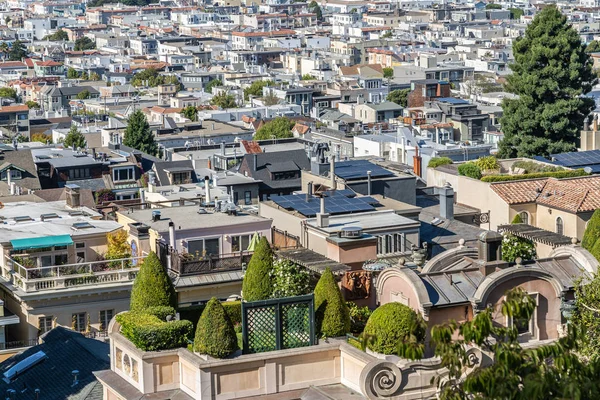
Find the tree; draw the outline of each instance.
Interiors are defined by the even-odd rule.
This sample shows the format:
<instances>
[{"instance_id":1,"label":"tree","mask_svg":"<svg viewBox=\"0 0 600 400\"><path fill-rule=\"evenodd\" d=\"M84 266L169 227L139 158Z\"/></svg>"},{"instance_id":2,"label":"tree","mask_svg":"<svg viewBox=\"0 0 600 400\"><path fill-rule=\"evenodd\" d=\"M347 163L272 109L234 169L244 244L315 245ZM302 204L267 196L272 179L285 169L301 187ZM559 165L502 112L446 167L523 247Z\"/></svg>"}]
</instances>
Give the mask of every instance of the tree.
<instances>
[{"instance_id":1,"label":"tree","mask_svg":"<svg viewBox=\"0 0 600 400\"><path fill-rule=\"evenodd\" d=\"M592 40L586 47L585 51L588 53L600 52L600 42L596 40Z\"/></svg>"},{"instance_id":2,"label":"tree","mask_svg":"<svg viewBox=\"0 0 600 400\"><path fill-rule=\"evenodd\" d=\"M508 76L506 89L510 92L516 94L518 98L505 98L502 103L503 115L501 122L504 138L499 144L499 156L504 157L518 157L549 156L549 154L575 150L579 133L583 126L584 120L595 107L594 100L585 96L598 81L592 69L592 61L581 42L578 32L567 22L567 18L554 6L549 6L542 9L528 26L524 35L514 43L513 48L515 62L511 66L512 74Z\"/></svg>"},{"instance_id":3,"label":"tree","mask_svg":"<svg viewBox=\"0 0 600 400\"><path fill-rule=\"evenodd\" d=\"M9 61L20 61L25 58L27 57L27 51L24 45L20 40L16 40L12 45L9 52Z\"/></svg>"},{"instance_id":4,"label":"tree","mask_svg":"<svg viewBox=\"0 0 600 400\"><path fill-rule=\"evenodd\" d=\"M272 106L278 104L279 104L280 100L274 93L270 92L262 98L264 106Z\"/></svg>"},{"instance_id":5,"label":"tree","mask_svg":"<svg viewBox=\"0 0 600 400\"><path fill-rule=\"evenodd\" d=\"M308 271L304 268L287 259L279 259L273 263L272 277L271 277L273 284L273 298L278 298L304 295L309 293L309 281L310 277Z\"/></svg>"},{"instance_id":6,"label":"tree","mask_svg":"<svg viewBox=\"0 0 600 400\"><path fill-rule=\"evenodd\" d=\"M600 252L595 251L600 247L600 209L596 209L590 219L587 223L582 240L581 245L584 248L594 255L596 259L600 261Z\"/></svg>"},{"instance_id":7,"label":"tree","mask_svg":"<svg viewBox=\"0 0 600 400\"><path fill-rule=\"evenodd\" d=\"M100 75L95 72L92 72L89 77L89 80L96 81L102 80L101 79Z\"/></svg>"},{"instance_id":8,"label":"tree","mask_svg":"<svg viewBox=\"0 0 600 400\"><path fill-rule=\"evenodd\" d=\"M341 292L331 270L327 268L320 278L314 290L316 330L326 337L335 337L342 336L350 331L350 319L348 307L343 299Z\"/></svg>"},{"instance_id":9,"label":"tree","mask_svg":"<svg viewBox=\"0 0 600 400\"><path fill-rule=\"evenodd\" d=\"M273 252L267 239L263 236L258 243L249 263L243 278L242 295L245 301L253 301L271 299L273 292L273 284L271 279L273 268Z\"/></svg>"},{"instance_id":10,"label":"tree","mask_svg":"<svg viewBox=\"0 0 600 400\"><path fill-rule=\"evenodd\" d=\"M258 80L253 82L250 86L244 89L244 98L247 102L251 96L255 96L260 97L263 95L263 88L267 86L271 86L275 83L271 80Z\"/></svg>"},{"instance_id":11,"label":"tree","mask_svg":"<svg viewBox=\"0 0 600 400\"><path fill-rule=\"evenodd\" d=\"M393 91L389 93L387 97L387 101L393 102L401 106L406 108L407 106L408 94L410 93L410 89L399 89Z\"/></svg>"},{"instance_id":12,"label":"tree","mask_svg":"<svg viewBox=\"0 0 600 400\"><path fill-rule=\"evenodd\" d=\"M2 54L3 60L7 58L6 57L10 52L10 48L6 41L2 41L4 42L0 43L0 51Z\"/></svg>"},{"instance_id":13,"label":"tree","mask_svg":"<svg viewBox=\"0 0 600 400\"><path fill-rule=\"evenodd\" d=\"M221 80L219 79L213 79L206 84L204 88L204 92L208 93L212 93L212 89L215 87L222 86L223 84Z\"/></svg>"},{"instance_id":14,"label":"tree","mask_svg":"<svg viewBox=\"0 0 600 400\"><path fill-rule=\"evenodd\" d=\"M315 78L315 77L309 74L304 74L303 76L302 74L301 80L314 80Z\"/></svg>"},{"instance_id":15,"label":"tree","mask_svg":"<svg viewBox=\"0 0 600 400\"><path fill-rule=\"evenodd\" d=\"M291 130L295 124L292 121L285 117L278 117L266 123L260 128L257 131L254 136L254 140L268 140L276 138L289 138L293 136Z\"/></svg>"},{"instance_id":16,"label":"tree","mask_svg":"<svg viewBox=\"0 0 600 400\"><path fill-rule=\"evenodd\" d=\"M232 108L236 108L237 104L235 96L225 91L221 91L221 92L213 97L210 101L210 105L215 105L223 109Z\"/></svg>"},{"instance_id":17,"label":"tree","mask_svg":"<svg viewBox=\"0 0 600 400\"><path fill-rule=\"evenodd\" d=\"M109 260L113 260L126 259L132 257L131 251L131 247L127 241L128 235L127 231L122 229L116 232L107 234L107 251L105 255L105 259ZM120 268L122 263L118 262L114 266L114 267ZM127 265L128 267L130 263L128 261Z\"/></svg>"},{"instance_id":18,"label":"tree","mask_svg":"<svg viewBox=\"0 0 600 400\"><path fill-rule=\"evenodd\" d=\"M16 90L8 87L1 87L0 90L0 98L11 98L16 100L18 96L17 95Z\"/></svg>"},{"instance_id":19,"label":"tree","mask_svg":"<svg viewBox=\"0 0 600 400\"><path fill-rule=\"evenodd\" d=\"M524 11L522 9L518 8L511 8L507 9L510 11L510 19L516 20L514 19L519 19L524 15Z\"/></svg>"},{"instance_id":20,"label":"tree","mask_svg":"<svg viewBox=\"0 0 600 400\"><path fill-rule=\"evenodd\" d=\"M145 115L141 110L137 110L132 113L128 119L128 123L124 133L123 145L124 145L141 151L151 155L156 155L159 153L157 144Z\"/></svg>"},{"instance_id":21,"label":"tree","mask_svg":"<svg viewBox=\"0 0 600 400\"><path fill-rule=\"evenodd\" d=\"M308 8L311 11L316 14L316 17L318 21L321 21L323 19L322 10L318 3L314 0L309 3Z\"/></svg>"},{"instance_id":22,"label":"tree","mask_svg":"<svg viewBox=\"0 0 600 400\"><path fill-rule=\"evenodd\" d=\"M85 89L84 90L77 94L76 99L81 100L88 99L90 98L90 94L89 90Z\"/></svg>"},{"instance_id":23,"label":"tree","mask_svg":"<svg viewBox=\"0 0 600 400\"><path fill-rule=\"evenodd\" d=\"M82 51L94 49L96 48L96 43L86 36L83 36L75 41L74 50L77 51Z\"/></svg>"},{"instance_id":24,"label":"tree","mask_svg":"<svg viewBox=\"0 0 600 400\"><path fill-rule=\"evenodd\" d=\"M69 39L68 33L60 29L55 32L55 33L47 35L43 38L43 40L56 41L68 41Z\"/></svg>"},{"instance_id":25,"label":"tree","mask_svg":"<svg viewBox=\"0 0 600 400\"><path fill-rule=\"evenodd\" d=\"M574 314L572 320L573 324L580 327L585 333L582 338L581 354L587 358L596 361L600 359L600 320L597 318L600 311L600 274L595 274L592 279L586 282L579 282L575 287L575 303Z\"/></svg>"},{"instance_id":26,"label":"tree","mask_svg":"<svg viewBox=\"0 0 600 400\"><path fill-rule=\"evenodd\" d=\"M515 262L517 258L521 258L523 260L530 260L536 258L536 250L534 242L528 239L522 238L512 234L504 232L502 234L503 238L502 243L502 260L509 262ZM511 224L519 224L523 223L522 219L518 213L512 221Z\"/></svg>"},{"instance_id":27,"label":"tree","mask_svg":"<svg viewBox=\"0 0 600 400\"><path fill-rule=\"evenodd\" d=\"M394 77L394 69L391 67L385 67L387 68L383 68L383 77L386 79L390 79Z\"/></svg>"},{"instance_id":28,"label":"tree","mask_svg":"<svg viewBox=\"0 0 600 400\"><path fill-rule=\"evenodd\" d=\"M194 351L214 357L218 358L222 358L226 357L238 349L237 337L232 322L229 317L224 308L217 298L213 297L207 304L201 315L197 325L194 343Z\"/></svg>"},{"instance_id":29,"label":"tree","mask_svg":"<svg viewBox=\"0 0 600 400\"><path fill-rule=\"evenodd\" d=\"M390 30L381 35L381 38L384 39L392 38L393 37L393 33L392 30Z\"/></svg>"},{"instance_id":30,"label":"tree","mask_svg":"<svg viewBox=\"0 0 600 400\"><path fill-rule=\"evenodd\" d=\"M491 3L487 3L485 7L486 10L495 10L502 9L502 6L499 4Z\"/></svg>"},{"instance_id":31,"label":"tree","mask_svg":"<svg viewBox=\"0 0 600 400\"><path fill-rule=\"evenodd\" d=\"M81 79L84 80L88 80L89 78L89 76L87 72L83 71L82 72L80 76Z\"/></svg>"},{"instance_id":32,"label":"tree","mask_svg":"<svg viewBox=\"0 0 600 400\"><path fill-rule=\"evenodd\" d=\"M164 83L164 77L160 76L157 70L153 68L149 68L136 73L133 77L131 81L132 85L137 87L142 86L155 87L160 84Z\"/></svg>"},{"instance_id":33,"label":"tree","mask_svg":"<svg viewBox=\"0 0 600 400\"><path fill-rule=\"evenodd\" d=\"M46 144L52 143L52 137L43 133L37 133L31 135L31 141L34 142L38 142Z\"/></svg>"},{"instance_id":34,"label":"tree","mask_svg":"<svg viewBox=\"0 0 600 400\"><path fill-rule=\"evenodd\" d=\"M75 79L79 78L79 72L73 68L71 67L69 67L67 71L67 78L70 79Z\"/></svg>"},{"instance_id":35,"label":"tree","mask_svg":"<svg viewBox=\"0 0 600 400\"><path fill-rule=\"evenodd\" d=\"M150 307L164 306L177 308L177 295L172 282L165 269L154 252L150 252L141 264L139 271L136 277L131 292L130 311L143 311Z\"/></svg>"},{"instance_id":36,"label":"tree","mask_svg":"<svg viewBox=\"0 0 600 400\"><path fill-rule=\"evenodd\" d=\"M70 148L75 147L75 149L85 149L86 143L85 137L79 130L76 125L71 125L71 127L63 142L63 144L66 148Z\"/></svg>"},{"instance_id":37,"label":"tree","mask_svg":"<svg viewBox=\"0 0 600 400\"><path fill-rule=\"evenodd\" d=\"M192 105L189 105L181 110L180 114L191 121L198 121L198 111L196 107Z\"/></svg>"}]
</instances>

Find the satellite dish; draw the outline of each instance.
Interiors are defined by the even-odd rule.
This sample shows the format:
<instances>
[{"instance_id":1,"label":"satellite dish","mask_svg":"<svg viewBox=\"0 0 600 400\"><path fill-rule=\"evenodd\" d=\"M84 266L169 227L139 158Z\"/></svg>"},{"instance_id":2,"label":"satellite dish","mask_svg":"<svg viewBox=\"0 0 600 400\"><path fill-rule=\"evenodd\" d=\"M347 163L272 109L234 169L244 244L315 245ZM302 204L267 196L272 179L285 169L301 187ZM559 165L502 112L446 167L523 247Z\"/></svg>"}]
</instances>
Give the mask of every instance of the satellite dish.
<instances>
[{"instance_id":1,"label":"satellite dish","mask_svg":"<svg viewBox=\"0 0 600 400\"><path fill-rule=\"evenodd\" d=\"M592 172L592 168L588 166L589 167L585 167L584 170L586 173L591 174Z\"/></svg>"}]
</instances>

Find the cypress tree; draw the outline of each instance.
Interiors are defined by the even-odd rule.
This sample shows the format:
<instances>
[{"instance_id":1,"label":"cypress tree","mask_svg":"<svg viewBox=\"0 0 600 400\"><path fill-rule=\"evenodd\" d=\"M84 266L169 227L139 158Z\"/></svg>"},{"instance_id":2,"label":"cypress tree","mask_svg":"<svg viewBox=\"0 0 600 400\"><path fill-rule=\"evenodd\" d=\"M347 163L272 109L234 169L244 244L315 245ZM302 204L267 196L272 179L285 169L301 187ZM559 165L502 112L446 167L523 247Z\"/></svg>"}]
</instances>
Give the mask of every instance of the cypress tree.
<instances>
[{"instance_id":1,"label":"cypress tree","mask_svg":"<svg viewBox=\"0 0 600 400\"><path fill-rule=\"evenodd\" d=\"M272 297L273 289L273 285L271 276L273 269L273 252L265 236L262 236L249 263L243 279L242 293L244 300L249 301L265 300Z\"/></svg>"},{"instance_id":2,"label":"cypress tree","mask_svg":"<svg viewBox=\"0 0 600 400\"><path fill-rule=\"evenodd\" d=\"M155 253L151 252L144 260L141 265L137 276L134 282L131 294L130 311L143 311L149 307L166 306L177 308L177 296L172 282L165 269Z\"/></svg>"},{"instance_id":3,"label":"cypress tree","mask_svg":"<svg viewBox=\"0 0 600 400\"><path fill-rule=\"evenodd\" d=\"M581 246L595 255L593 249L596 247L596 250L600 245L596 246L596 244L600 238L600 209L596 209L587 224L583 237L582 241Z\"/></svg>"},{"instance_id":4,"label":"cypress tree","mask_svg":"<svg viewBox=\"0 0 600 400\"><path fill-rule=\"evenodd\" d=\"M141 110L136 110L129 117L127 126L124 133L123 143L124 145L141 151L150 155L158 155L158 147L145 115Z\"/></svg>"},{"instance_id":5,"label":"cypress tree","mask_svg":"<svg viewBox=\"0 0 600 400\"><path fill-rule=\"evenodd\" d=\"M222 304L214 296L207 304L198 322L195 335L194 346L194 351L204 354L219 358L223 358L229 355L238 349L237 337L232 323Z\"/></svg>"},{"instance_id":6,"label":"cypress tree","mask_svg":"<svg viewBox=\"0 0 600 400\"><path fill-rule=\"evenodd\" d=\"M328 267L320 278L315 288L314 294L315 296L316 324L317 331L323 335L329 337L343 336L350 331L350 319L348 307L343 299L341 292L330 269Z\"/></svg>"}]
</instances>

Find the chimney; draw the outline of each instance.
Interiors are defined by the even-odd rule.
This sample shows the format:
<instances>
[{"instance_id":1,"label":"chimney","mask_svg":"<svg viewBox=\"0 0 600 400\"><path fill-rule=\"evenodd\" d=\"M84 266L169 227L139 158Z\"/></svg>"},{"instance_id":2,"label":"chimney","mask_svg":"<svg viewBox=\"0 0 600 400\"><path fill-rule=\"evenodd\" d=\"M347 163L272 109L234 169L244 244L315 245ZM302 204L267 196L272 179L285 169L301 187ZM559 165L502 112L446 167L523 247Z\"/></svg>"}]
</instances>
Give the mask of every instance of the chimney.
<instances>
[{"instance_id":1,"label":"chimney","mask_svg":"<svg viewBox=\"0 0 600 400\"><path fill-rule=\"evenodd\" d=\"M223 142L220 143L221 154L224 156L226 152L225 143Z\"/></svg>"},{"instance_id":2,"label":"chimney","mask_svg":"<svg viewBox=\"0 0 600 400\"><path fill-rule=\"evenodd\" d=\"M77 208L81 206L80 201L80 194L79 190L80 190L79 186L78 186L74 184L68 184L65 186L66 194L66 199L67 205L71 208Z\"/></svg>"},{"instance_id":3,"label":"chimney","mask_svg":"<svg viewBox=\"0 0 600 400\"><path fill-rule=\"evenodd\" d=\"M175 249L175 225L173 221L170 221L169 224L169 243L172 249Z\"/></svg>"},{"instance_id":4,"label":"chimney","mask_svg":"<svg viewBox=\"0 0 600 400\"><path fill-rule=\"evenodd\" d=\"M415 156L413 156L413 170L416 175L420 177L421 177L421 171L422 159L419 153L419 149L418 146L415 146Z\"/></svg>"},{"instance_id":5,"label":"chimney","mask_svg":"<svg viewBox=\"0 0 600 400\"><path fill-rule=\"evenodd\" d=\"M257 171L258 157L256 153L253 154L253 159L254 165L253 170L256 172Z\"/></svg>"},{"instance_id":6,"label":"chimney","mask_svg":"<svg viewBox=\"0 0 600 400\"><path fill-rule=\"evenodd\" d=\"M204 189L205 187L205 201L206 203L210 203L212 201L211 197L210 188L210 180L209 176L205 176L204 180L205 182Z\"/></svg>"},{"instance_id":7,"label":"chimney","mask_svg":"<svg viewBox=\"0 0 600 400\"><path fill-rule=\"evenodd\" d=\"M312 182L308 182L307 188L307 192L310 198L311 196L312 198L313 192L313 182L311 181Z\"/></svg>"},{"instance_id":8,"label":"chimney","mask_svg":"<svg viewBox=\"0 0 600 400\"><path fill-rule=\"evenodd\" d=\"M329 225L329 214L326 213L325 208L325 197L321 197L320 202L320 213L317 214L317 226L321 228L327 228Z\"/></svg>"},{"instance_id":9,"label":"chimney","mask_svg":"<svg viewBox=\"0 0 600 400\"><path fill-rule=\"evenodd\" d=\"M331 184L330 186L331 190L335 190L337 189L336 185L335 168L335 155L333 154L332 153L330 157L331 161L330 168Z\"/></svg>"},{"instance_id":10,"label":"chimney","mask_svg":"<svg viewBox=\"0 0 600 400\"><path fill-rule=\"evenodd\" d=\"M14 195L14 185L12 181L11 173L11 169L9 167L6 172L7 176L7 185L9 186L10 190L10 195Z\"/></svg>"},{"instance_id":11,"label":"chimney","mask_svg":"<svg viewBox=\"0 0 600 400\"><path fill-rule=\"evenodd\" d=\"M367 193L370 197L372 193L372 171L368 170L370 171L367 171L367 185L368 185L367 189Z\"/></svg>"},{"instance_id":12,"label":"chimney","mask_svg":"<svg viewBox=\"0 0 600 400\"><path fill-rule=\"evenodd\" d=\"M593 129L591 129L595 132L598 131L598 115L596 114L594 114L593 121Z\"/></svg>"},{"instance_id":13,"label":"chimney","mask_svg":"<svg viewBox=\"0 0 600 400\"><path fill-rule=\"evenodd\" d=\"M448 183L443 187L438 189L439 197L439 211L441 218L449 220L453 220L454 194L453 187Z\"/></svg>"},{"instance_id":14,"label":"chimney","mask_svg":"<svg viewBox=\"0 0 600 400\"><path fill-rule=\"evenodd\" d=\"M142 188L139 189L139 194L140 202L142 205L142 209L146 208L145 207L145 205L144 205L146 201L145 196L145 190Z\"/></svg>"},{"instance_id":15,"label":"chimney","mask_svg":"<svg viewBox=\"0 0 600 400\"><path fill-rule=\"evenodd\" d=\"M154 193L156 184L156 179L155 172L153 171L148 171L147 176L147 180L148 180L147 184L147 188L149 193Z\"/></svg>"},{"instance_id":16,"label":"chimney","mask_svg":"<svg viewBox=\"0 0 600 400\"><path fill-rule=\"evenodd\" d=\"M502 260L502 235L496 232L492 231L485 231L480 234L478 240L478 255L479 259L485 262L489 262L500 261Z\"/></svg>"},{"instance_id":17,"label":"chimney","mask_svg":"<svg viewBox=\"0 0 600 400\"><path fill-rule=\"evenodd\" d=\"M161 212L157 210L156 211L152 211L152 221L155 222L159 221L161 218Z\"/></svg>"}]
</instances>

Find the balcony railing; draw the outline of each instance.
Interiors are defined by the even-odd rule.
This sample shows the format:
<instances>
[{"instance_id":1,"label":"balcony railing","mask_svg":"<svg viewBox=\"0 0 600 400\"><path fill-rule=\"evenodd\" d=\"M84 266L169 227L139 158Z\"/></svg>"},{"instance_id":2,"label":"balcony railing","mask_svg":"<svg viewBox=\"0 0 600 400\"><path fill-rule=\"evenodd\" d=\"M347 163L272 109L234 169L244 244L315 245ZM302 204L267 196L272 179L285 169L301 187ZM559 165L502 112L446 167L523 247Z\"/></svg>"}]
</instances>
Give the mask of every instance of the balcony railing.
<instances>
[{"instance_id":1,"label":"balcony railing","mask_svg":"<svg viewBox=\"0 0 600 400\"><path fill-rule=\"evenodd\" d=\"M139 270L139 266L144 257L136 257L123 259L109 260L54 266L30 268L24 266L9 256L6 256L6 264L2 272L5 279L26 292L35 292L101 284L125 282L133 282Z\"/></svg>"},{"instance_id":2,"label":"balcony railing","mask_svg":"<svg viewBox=\"0 0 600 400\"><path fill-rule=\"evenodd\" d=\"M171 269L180 275L191 275L213 273L238 270L242 270L244 264L247 265L252 257L252 253L246 252L238 252L230 254L224 254L217 256L209 256L194 258L190 256L173 254L174 255Z\"/></svg>"}]
</instances>

